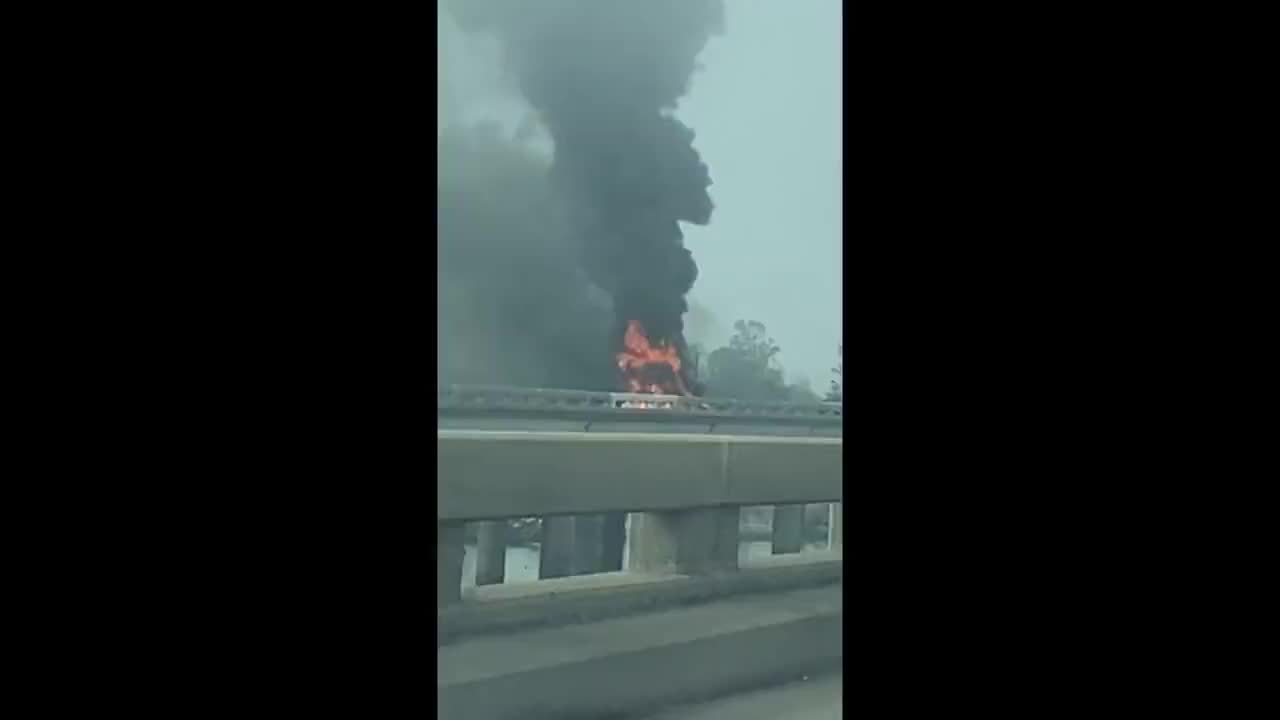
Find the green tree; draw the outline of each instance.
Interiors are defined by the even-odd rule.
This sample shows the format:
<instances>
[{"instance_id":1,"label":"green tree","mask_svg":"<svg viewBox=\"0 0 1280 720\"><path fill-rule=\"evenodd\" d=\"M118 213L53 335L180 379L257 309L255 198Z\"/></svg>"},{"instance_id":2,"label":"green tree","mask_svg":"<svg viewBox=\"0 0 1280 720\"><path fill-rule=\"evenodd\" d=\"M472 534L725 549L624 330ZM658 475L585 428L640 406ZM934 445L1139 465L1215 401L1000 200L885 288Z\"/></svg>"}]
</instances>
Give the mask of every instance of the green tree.
<instances>
[{"instance_id":1,"label":"green tree","mask_svg":"<svg viewBox=\"0 0 1280 720\"><path fill-rule=\"evenodd\" d=\"M786 401L789 393L776 359L781 349L767 333L765 326L761 322L740 320L734 323L735 332L728 345L717 349L707 356L706 361L708 395L715 397L726 397L750 401Z\"/></svg>"},{"instance_id":2,"label":"green tree","mask_svg":"<svg viewBox=\"0 0 1280 720\"><path fill-rule=\"evenodd\" d=\"M823 402L823 397L819 396L812 388L808 378L798 378L796 382L787 386L787 401L794 403L814 404Z\"/></svg>"}]
</instances>

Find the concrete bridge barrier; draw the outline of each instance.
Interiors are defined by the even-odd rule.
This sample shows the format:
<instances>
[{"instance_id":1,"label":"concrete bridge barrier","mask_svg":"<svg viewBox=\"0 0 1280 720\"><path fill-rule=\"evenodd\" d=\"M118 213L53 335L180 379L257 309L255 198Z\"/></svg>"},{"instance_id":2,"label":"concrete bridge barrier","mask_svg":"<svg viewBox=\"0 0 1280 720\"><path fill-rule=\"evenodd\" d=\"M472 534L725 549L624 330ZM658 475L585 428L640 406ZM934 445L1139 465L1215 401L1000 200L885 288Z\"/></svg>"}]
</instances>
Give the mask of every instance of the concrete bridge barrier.
<instances>
[{"instance_id":1,"label":"concrete bridge barrier","mask_svg":"<svg viewBox=\"0 0 1280 720\"><path fill-rule=\"evenodd\" d=\"M842 574L842 439L838 437L646 433L530 432L442 429L438 431L437 603L439 712L445 717L567 720L629 712L746 689L789 673L814 671L840 663ZM513 585L482 583L462 591L463 524L478 521L492 549L501 519L537 516L551 519L632 512L626 570ZM738 563L739 508L752 505L782 505L783 521L772 524L776 556L744 567ZM831 521L831 547L824 552L793 553L786 543L798 542L804 504L837 502ZM482 568L492 576L494 558L489 559Z\"/></svg>"}]
</instances>

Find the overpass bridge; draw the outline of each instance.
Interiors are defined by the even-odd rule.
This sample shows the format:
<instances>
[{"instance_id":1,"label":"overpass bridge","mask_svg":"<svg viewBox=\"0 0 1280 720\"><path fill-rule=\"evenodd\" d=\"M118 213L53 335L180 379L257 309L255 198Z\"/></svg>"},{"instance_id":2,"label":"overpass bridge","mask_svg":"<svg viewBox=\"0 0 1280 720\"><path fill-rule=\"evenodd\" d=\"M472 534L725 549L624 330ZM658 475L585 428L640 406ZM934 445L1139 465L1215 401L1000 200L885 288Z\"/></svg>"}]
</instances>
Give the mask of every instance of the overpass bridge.
<instances>
[{"instance_id":1,"label":"overpass bridge","mask_svg":"<svg viewBox=\"0 0 1280 720\"><path fill-rule=\"evenodd\" d=\"M438 709L442 717L548 719L634 716L838 669L842 658L842 420L839 406L762 405L659 396L477 388L438 389L437 542ZM525 517L543 517L540 581L503 583L500 557L506 553L505 520ZM740 509L758 505L776 505L772 556L744 562L739 557ZM626 566L581 564L583 545L608 543L609 536L579 532L591 517L625 518ZM808 503L834 503L827 549L800 553L798 512ZM465 527L471 522L480 526L475 584L464 588Z\"/></svg>"}]
</instances>

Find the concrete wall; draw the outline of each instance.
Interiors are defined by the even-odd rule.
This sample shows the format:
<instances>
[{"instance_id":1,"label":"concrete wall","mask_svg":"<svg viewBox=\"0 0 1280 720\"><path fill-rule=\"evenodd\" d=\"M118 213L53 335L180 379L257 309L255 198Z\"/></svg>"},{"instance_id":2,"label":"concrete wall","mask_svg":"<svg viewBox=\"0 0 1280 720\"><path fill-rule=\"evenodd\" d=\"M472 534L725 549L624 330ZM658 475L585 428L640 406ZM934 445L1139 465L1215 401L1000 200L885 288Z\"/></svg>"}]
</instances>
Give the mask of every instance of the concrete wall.
<instances>
[{"instance_id":1,"label":"concrete wall","mask_svg":"<svg viewBox=\"0 0 1280 720\"><path fill-rule=\"evenodd\" d=\"M596 435L572 432L498 432L438 430L437 477L438 520L467 521L502 518L625 511L671 510L722 505L756 505L842 501L842 438L603 433Z\"/></svg>"},{"instance_id":2,"label":"concrete wall","mask_svg":"<svg viewBox=\"0 0 1280 720\"><path fill-rule=\"evenodd\" d=\"M482 431L438 429L438 530L437 546L438 714L475 720L568 720L603 717L745 689L799 673L837 666L841 660L842 555L838 541L824 557L779 556L786 566L737 568L739 506L795 505L794 536L799 537L801 504L842 501L842 438L615 433ZM632 572L549 580L524 586L481 585L460 593L464 523L514 517L562 518L617 511L646 513L632 529Z\"/></svg>"}]
</instances>

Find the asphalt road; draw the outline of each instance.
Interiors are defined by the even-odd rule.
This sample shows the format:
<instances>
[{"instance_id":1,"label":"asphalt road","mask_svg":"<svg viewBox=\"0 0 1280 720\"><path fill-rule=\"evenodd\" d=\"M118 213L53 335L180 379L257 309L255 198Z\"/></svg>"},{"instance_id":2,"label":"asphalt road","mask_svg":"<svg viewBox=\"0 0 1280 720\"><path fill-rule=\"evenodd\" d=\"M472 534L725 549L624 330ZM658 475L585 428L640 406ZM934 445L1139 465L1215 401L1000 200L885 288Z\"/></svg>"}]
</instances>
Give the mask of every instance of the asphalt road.
<instances>
[{"instance_id":1,"label":"asphalt road","mask_svg":"<svg viewBox=\"0 0 1280 720\"><path fill-rule=\"evenodd\" d=\"M652 717L648 720L840 720L842 716L842 672L837 672L758 691L736 695L710 702L669 709Z\"/></svg>"}]
</instances>

